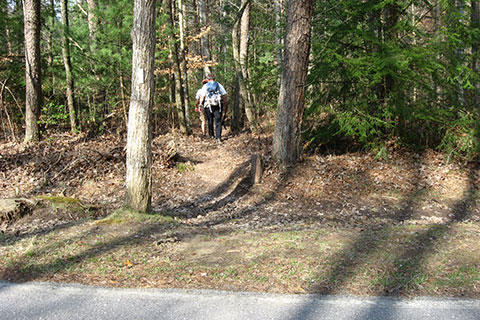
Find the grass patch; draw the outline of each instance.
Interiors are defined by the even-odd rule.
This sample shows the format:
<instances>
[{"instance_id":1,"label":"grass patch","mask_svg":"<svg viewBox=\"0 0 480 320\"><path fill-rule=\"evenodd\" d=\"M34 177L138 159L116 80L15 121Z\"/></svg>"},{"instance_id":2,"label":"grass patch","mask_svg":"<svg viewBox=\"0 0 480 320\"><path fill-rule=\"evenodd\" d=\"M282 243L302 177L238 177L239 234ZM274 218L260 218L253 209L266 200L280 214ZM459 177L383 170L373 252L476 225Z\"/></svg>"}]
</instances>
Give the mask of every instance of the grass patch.
<instances>
[{"instance_id":1,"label":"grass patch","mask_svg":"<svg viewBox=\"0 0 480 320\"><path fill-rule=\"evenodd\" d=\"M54 196L41 195L36 197L36 198L54 203L75 204L80 205L82 204L81 200L75 198L62 196Z\"/></svg>"},{"instance_id":2,"label":"grass patch","mask_svg":"<svg viewBox=\"0 0 480 320\"><path fill-rule=\"evenodd\" d=\"M44 280L78 282L87 284L129 287L160 287L207 288L293 293L316 293L331 294L344 293L364 295L437 295L479 297L480 275L480 251L479 245L480 223L456 224L449 226L402 225L374 230L361 230L329 228L288 232L244 232L240 231L216 232L210 229L185 226L159 214L141 214L125 210L118 210L105 219L81 224L40 236L22 239L9 238L1 243L0 260L6 262L0 266L0 278L8 280ZM167 234L183 234L179 241L172 242L156 241Z\"/></svg>"},{"instance_id":3,"label":"grass patch","mask_svg":"<svg viewBox=\"0 0 480 320\"><path fill-rule=\"evenodd\" d=\"M195 169L194 165L190 162L180 162L176 164L176 168L180 174L182 174L186 172L192 171L196 170Z\"/></svg>"},{"instance_id":4,"label":"grass patch","mask_svg":"<svg viewBox=\"0 0 480 320\"><path fill-rule=\"evenodd\" d=\"M44 195L40 195L35 197L35 199L40 200L45 203L54 210L49 211L57 214L60 212L68 212L67 214L71 219L72 217L71 213L76 213L75 216L85 218L91 217L97 209L96 208L84 203L79 199L71 197L61 196Z\"/></svg>"},{"instance_id":5,"label":"grass patch","mask_svg":"<svg viewBox=\"0 0 480 320\"><path fill-rule=\"evenodd\" d=\"M115 211L111 214L105 218L95 221L95 224L100 225L131 224L149 222L160 224L170 224L174 225L177 224L173 217L164 215L160 213L144 213L138 212L124 208L122 208Z\"/></svg>"}]
</instances>

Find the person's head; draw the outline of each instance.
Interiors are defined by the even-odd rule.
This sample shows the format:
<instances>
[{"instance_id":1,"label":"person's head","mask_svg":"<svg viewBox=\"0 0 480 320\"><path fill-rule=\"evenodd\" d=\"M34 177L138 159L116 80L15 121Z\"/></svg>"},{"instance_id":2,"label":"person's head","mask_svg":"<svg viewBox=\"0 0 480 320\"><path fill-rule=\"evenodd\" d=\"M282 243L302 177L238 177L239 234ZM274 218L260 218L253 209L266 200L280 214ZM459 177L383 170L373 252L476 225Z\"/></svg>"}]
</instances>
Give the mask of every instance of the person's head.
<instances>
[{"instance_id":1,"label":"person's head","mask_svg":"<svg viewBox=\"0 0 480 320\"><path fill-rule=\"evenodd\" d=\"M213 73L209 73L207 76L208 81L215 81L216 79L214 74Z\"/></svg>"},{"instance_id":2,"label":"person's head","mask_svg":"<svg viewBox=\"0 0 480 320\"><path fill-rule=\"evenodd\" d=\"M203 79L202 81L202 85L203 85L208 82L208 79Z\"/></svg>"}]
</instances>

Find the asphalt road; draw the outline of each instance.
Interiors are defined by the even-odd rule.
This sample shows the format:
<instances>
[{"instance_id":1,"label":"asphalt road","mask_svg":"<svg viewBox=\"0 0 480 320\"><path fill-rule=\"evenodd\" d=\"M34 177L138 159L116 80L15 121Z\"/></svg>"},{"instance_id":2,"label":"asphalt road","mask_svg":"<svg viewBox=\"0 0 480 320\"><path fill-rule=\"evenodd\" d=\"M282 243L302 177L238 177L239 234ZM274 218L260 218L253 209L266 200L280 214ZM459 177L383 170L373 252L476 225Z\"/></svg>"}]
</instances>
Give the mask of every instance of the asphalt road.
<instances>
[{"instance_id":1,"label":"asphalt road","mask_svg":"<svg viewBox=\"0 0 480 320\"><path fill-rule=\"evenodd\" d=\"M480 300L417 298L410 300L380 297L321 296L317 295L279 295L252 293L239 293L204 290L119 289L48 283L36 283L14 284L0 281L0 320L35 319L60 319L64 320L87 319L210 319L240 319L244 320L269 319L301 320L312 319L340 320L347 319L371 320L380 319L459 319L463 320L480 319Z\"/></svg>"}]
</instances>

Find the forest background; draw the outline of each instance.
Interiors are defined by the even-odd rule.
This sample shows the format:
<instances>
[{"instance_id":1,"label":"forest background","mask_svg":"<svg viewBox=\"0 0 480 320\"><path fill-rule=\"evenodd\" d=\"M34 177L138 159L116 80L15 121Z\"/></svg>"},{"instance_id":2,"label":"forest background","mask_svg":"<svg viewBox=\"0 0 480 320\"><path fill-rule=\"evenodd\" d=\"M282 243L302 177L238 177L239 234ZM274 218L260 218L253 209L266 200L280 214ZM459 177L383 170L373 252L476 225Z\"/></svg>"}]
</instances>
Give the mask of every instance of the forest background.
<instances>
[{"instance_id":1,"label":"forest background","mask_svg":"<svg viewBox=\"0 0 480 320\"><path fill-rule=\"evenodd\" d=\"M458 156L470 159L476 154L479 92L480 88L478 70L479 24L478 1L315 1L312 25L312 38L302 133L306 151L368 149L382 156L391 144L416 149L432 148L444 151L448 156ZM282 41L284 32L285 4L280 1L233 2L229 1L204 2L200 1L164 1L157 6L157 46L155 60L155 104L153 110L153 130L159 132L167 127L179 128L183 133L191 133L191 123L198 116L193 112L194 95L205 73L212 70L230 92L232 127L236 132L245 127L253 131L269 129L268 124L276 112L282 63ZM62 23L60 4L54 1L43 1L41 10L42 104L39 122L43 132L66 129L99 133L125 128L131 84L131 33L133 17L133 3L129 1L73 1L66 3L67 25ZM24 101L25 97L23 14L21 1L3 1L0 6L1 46L1 96L0 125L3 138L9 140L18 139L25 121ZM61 50L67 46L67 51L70 68L65 68Z\"/></svg>"}]
</instances>

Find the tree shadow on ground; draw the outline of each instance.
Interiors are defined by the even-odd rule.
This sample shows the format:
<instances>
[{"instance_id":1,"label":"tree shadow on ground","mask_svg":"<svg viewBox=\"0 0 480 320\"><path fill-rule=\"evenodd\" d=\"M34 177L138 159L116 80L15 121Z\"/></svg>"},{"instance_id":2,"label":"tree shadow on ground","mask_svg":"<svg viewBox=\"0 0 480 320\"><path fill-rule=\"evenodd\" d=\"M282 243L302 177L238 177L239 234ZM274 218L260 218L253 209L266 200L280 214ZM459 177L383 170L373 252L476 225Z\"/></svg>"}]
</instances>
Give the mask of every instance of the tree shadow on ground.
<instances>
[{"instance_id":1,"label":"tree shadow on ground","mask_svg":"<svg viewBox=\"0 0 480 320\"><path fill-rule=\"evenodd\" d=\"M213 190L205 192L194 199L183 204L162 209L161 213L182 219L189 217L184 213L190 211L194 214L208 212L214 210L227 212L216 216L207 222L199 222L193 226L218 226L232 219L245 218L254 214L258 208L276 200L278 193L284 189L292 173L287 170L281 177L276 185L258 201L239 210L228 212L228 207L236 201L246 195L253 187L249 178L248 172L250 161L246 161L237 168L226 180ZM475 170L473 168L470 175L470 187L464 198L452 209L453 217L450 221L444 224L432 226L411 237L408 242L414 244L397 253L395 261L395 267L385 278L392 279L378 291L378 295L401 295L408 294L409 285L416 280L427 252L437 244L447 234L454 223L465 220L469 214L469 209L476 201L474 197L476 190L474 179ZM326 279L334 279L334 282L326 282L315 285L311 289L311 293L328 294L334 294L339 292L351 281L358 271L358 266L365 264L380 246L391 239L392 235L388 226L367 227L357 238L352 240L352 244L338 253L333 264L328 271ZM67 260L58 260L41 263L22 273L22 281L36 280L45 275L65 270L104 253L108 253L117 247L150 242L152 235L160 235L167 230L175 228L168 224L153 223L148 225L144 225L132 234L121 236L69 256ZM408 196L399 210L395 212L396 219L395 224L400 225L412 218L415 196L418 192L418 188ZM0 273L0 278L7 279L15 277L19 270L25 270L24 259L20 258L15 264L9 266ZM97 231L93 228L69 241L74 241ZM39 250L36 254L46 254L54 248L50 246ZM299 314L304 314L307 318L309 308L307 304L303 310L299 310ZM417 178L416 185L421 185L420 171L416 173ZM216 230L209 232L214 236L219 235L221 231ZM402 261L410 261L407 266L399 267ZM193 234L183 234L183 240L193 236ZM418 160L418 168L422 161Z\"/></svg>"},{"instance_id":2,"label":"tree shadow on ground","mask_svg":"<svg viewBox=\"0 0 480 320\"><path fill-rule=\"evenodd\" d=\"M452 214L450 220L444 223L432 225L415 233L406 240L407 245L403 246L400 251L396 252L392 266L382 278L382 283L374 294L380 296L408 296L418 283L422 281L422 266L428 254L437 246L448 238L448 234L455 223L465 221L471 214L471 209L477 202L476 174L479 166L471 166L469 174L469 184L463 199L457 202L451 209ZM382 244L395 240L395 235L391 233L392 227L402 225L412 218L415 191L406 199L402 210L396 211L397 222L391 226L383 226L376 228L369 228L361 232L358 237L353 240L351 245L343 249L337 255L332 266L323 277L326 281L313 285L310 289L311 293L327 295L343 293L346 286L352 282L360 270L361 266L367 264L377 250L381 249ZM299 319L297 315L302 315L301 319L311 319L314 315L309 312L314 304L317 297L313 296L311 300L303 305L292 319ZM370 319L374 317L373 313L377 309L374 303L359 319ZM395 313L389 313L389 318L395 318ZM419 185L422 180L418 179L414 185ZM420 177L419 171L417 177Z\"/></svg>"},{"instance_id":3,"label":"tree shadow on ground","mask_svg":"<svg viewBox=\"0 0 480 320\"><path fill-rule=\"evenodd\" d=\"M36 280L59 272L67 270L88 260L112 251L117 247L143 244L149 242L153 243L153 238L176 229L176 225L169 223L154 223L144 224L133 233L123 236L119 236L107 242L100 243L75 254L70 255L65 259L55 259L33 265L27 265L26 261L31 257L28 252L24 253L0 272L0 279L23 282ZM252 185L249 174L250 161L247 161L240 166L222 183L218 187L199 196L195 199L179 206L164 209L159 213L153 214L169 215L173 217L186 218L182 214L182 210L196 208L194 212L224 209L236 199L240 198L250 191ZM218 225L224 222L239 216L245 217L253 213L255 209L251 208L235 213L235 216L222 216L206 223L197 223L197 227ZM37 235L45 236L50 233L62 230L67 231L76 224L50 228L39 233L35 232L11 239L6 244L26 239L33 238ZM289 171L286 171L277 187L273 190L256 205L262 205L274 200L277 192L283 188L289 176ZM93 224L86 231L68 239L69 243L81 240L99 231ZM57 241L35 250L35 255L39 257L46 256L59 245ZM180 235L179 241L185 240L195 236L195 232L185 232ZM221 230L209 230L209 234L216 236L224 235L227 231ZM212 203L205 202L204 199L215 199ZM197 207L200 202L201 206Z\"/></svg>"},{"instance_id":4,"label":"tree shadow on ground","mask_svg":"<svg viewBox=\"0 0 480 320\"><path fill-rule=\"evenodd\" d=\"M253 186L249 174L249 170L251 162L250 160L244 162L233 171L226 180L215 188L179 205L171 207L167 206L162 207L159 203L153 205L153 207L160 208L160 212L165 215L182 219L194 217L200 215L204 215L212 211L228 211L228 206L244 196L250 191Z\"/></svg>"}]
</instances>

